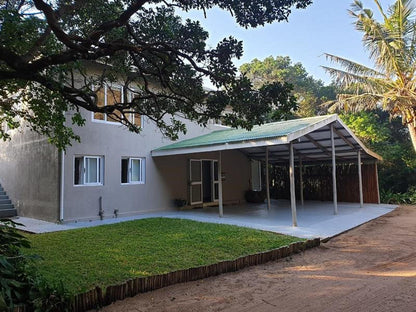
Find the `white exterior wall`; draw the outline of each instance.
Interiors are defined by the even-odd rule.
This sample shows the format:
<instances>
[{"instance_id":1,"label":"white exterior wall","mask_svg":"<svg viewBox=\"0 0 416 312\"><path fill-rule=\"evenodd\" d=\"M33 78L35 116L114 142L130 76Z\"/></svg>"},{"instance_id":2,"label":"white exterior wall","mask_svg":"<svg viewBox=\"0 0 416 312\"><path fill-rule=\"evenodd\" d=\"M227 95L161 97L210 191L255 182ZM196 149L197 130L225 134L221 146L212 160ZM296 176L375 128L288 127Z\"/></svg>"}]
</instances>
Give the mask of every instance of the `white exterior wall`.
<instances>
[{"instance_id":1,"label":"white exterior wall","mask_svg":"<svg viewBox=\"0 0 416 312\"><path fill-rule=\"evenodd\" d=\"M114 217L114 210L118 209L118 216L126 216L141 213L174 209L172 201L175 198L187 198L188 172L188 158L218 159L218 154L188 155L152 159L151 150L173 142L163 136L154 124L144 118L143 129L140 134L130 133L123 125L92 121L92 112L83 112L87 122L83 127L77 128L73 131L81 137L81 143L75 143L66 150L65 156L63 221L91 220L99 218L99 198L102 197L102 206L105 218ZM224 187L224 201L244 201L244 190L248 189L249 173L249 163L247 158L238 151L225 152L223 159L223 170L227 176ZM81 155L98 156L104 156L104 184L97 186L74 185L74 158ZM126 156L133 157L144 157L146 162L145 184L121 185L121 158ZM224 127L212 125L207 128L200 127L194 123L186 122L187 134L179 139L195 137Z\"/></svg>"},{"instance_id":2,"label":"white exterior wall","mask_svg":"<svg viewBox=\"0 0 416 312\"><path fill-rule=\"evenodd\" d=\"M0 139L0 182L14 205L19 216L31 217L51 221L57 221L59 217L59 154L57 148L51 145L46 138L31 131L25 124L19 129L13 130L10 132L12 140L4 142Z\"/></svg>"}]
</instances>

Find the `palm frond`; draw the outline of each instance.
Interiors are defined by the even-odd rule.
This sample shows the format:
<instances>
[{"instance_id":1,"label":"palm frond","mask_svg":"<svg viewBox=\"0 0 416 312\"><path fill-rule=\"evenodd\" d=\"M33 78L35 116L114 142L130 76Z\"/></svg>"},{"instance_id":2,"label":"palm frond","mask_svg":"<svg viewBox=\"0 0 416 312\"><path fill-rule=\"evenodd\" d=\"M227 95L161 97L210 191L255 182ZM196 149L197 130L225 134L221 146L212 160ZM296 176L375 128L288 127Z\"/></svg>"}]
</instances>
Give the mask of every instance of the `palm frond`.
<instances>
[{"instance_id":1,"label":"palm frond","mask_svg":"<svg viewBox=\"0 0 416 312\"><path fill-rule=\"evenodd\" d=\"M363 75L367 76L378 77L385 76L385 74L363 65L344 58L327 53L324 53L326 59L341 66L346 69L346 71L353 73L357 75Z\"/></svg>"},{"instance_id":2,"label":"palm frond","mask_svg":"<svg viewBox=\"0 0 416 312\"><path fill-rule=\"evenodd\" d=\"M370 58L375 61L376 66L381 71L392 77L396 77L404 81L404 77L401 75L402 71L407 65L404 61L403 54L403 48L407 45L404 39L403 30L406 20L402 17L408 15L408 13L405 14L398 12L393 16L387 17L384 12L379 2L378 3L380 12L384 15L384 23L382 24L375 20L372 14L369 10L363 9L354 12L353 16L355 20L356 29L363 33L363 43L370 54Z\"/></svg>"},{"instance_id":3,"label":"palm frond","mask_svg":"<svg viewBox=\"0 0 416 312\"><path fill-rule=\"evenodd\" d=\"M379 92L385 89L386 85L386 79L382 78L367 76L360 75L339 69L325 66L321 66L331 77L337 85L343 88L350 88L351 86L355 86L358 88L357 91L364 89L368 92Z\"/></svg>"},{"instance_id":4,"label":"palm frond","mask_svg":"<svg viewBox=\"0 0 416 312\"><path fill-rule=\"evenodd\" d=\"M371 110L377 108L380 103L382 96L381 95L377 95L370 93L364 93L362 94L338 94L336 102L335 100L329 108L328 111L332 113L341 111L345 111L358 112L364 110Z\"/></svg>"}]
</instances>

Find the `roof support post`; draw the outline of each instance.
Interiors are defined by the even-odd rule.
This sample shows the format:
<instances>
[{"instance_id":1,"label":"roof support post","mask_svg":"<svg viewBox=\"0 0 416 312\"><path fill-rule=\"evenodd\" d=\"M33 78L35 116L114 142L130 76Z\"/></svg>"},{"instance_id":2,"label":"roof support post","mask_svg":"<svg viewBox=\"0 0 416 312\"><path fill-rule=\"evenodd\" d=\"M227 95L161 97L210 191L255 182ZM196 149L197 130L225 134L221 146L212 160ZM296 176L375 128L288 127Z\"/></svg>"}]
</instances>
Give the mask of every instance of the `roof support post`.
<instances>
[{"instance_id":1,"label":"roof support post","mask_svg":"<svg viewBox=\"0 0 416 312\"><path fill-rule=\"evenodd\" d=\"M270 148L266 147L265 156L265 169L266 186L267 204L267 210L270 210L271 206L270 199L270 194L269 175L269 149Z\"/></svg>"},{"instance_id":2,"label":"roof support post","mask_svg":"<svg viewBox=\"0 0 416 312\"><path fill-rule=\"evenodd\" d=\"M223 217L223 198L222 179L222 155L221 151L219 151L218 164L218 175L219 181L218 185L219 205L219 217Z\"/></svg>"},{"instance_id":3,"label":"roof support post","mask_svg":"<svg viewBox=\"0 0 416 312\"><path fill-rule=\"evenodd\" d=\"M334 133L334 126L335 125L331 124L331 141L332 161L332 166L333 194L334 210L334 214L338 214L337 197L337 189L336 170L336 156L335 152Z\"/></svg>"},{"instance_id":4,"label":"roof support post","mask_svg":"<svg viewBox=\"0 0 416 312\"><path fill-rule=\"evenodd\" d=\"M299 167L300 185L300 193L301 205L304 206L304 200L303 183L303 170L302 155L299 155Z\"/></svg>"},{"instance_id":5,"label":"roof support post","mask_svg":"<svg viewBox=\"0 0 416 312\"><path fill-rule=\"evenodd\" d=\"M359 194L360 206L362 209L363 205L363 187L362 180L361 155L361 150L358 150L357 154L358 162L358 169L359 187Z\"/></svg>"},{"instance_id":6,"label":"roof support post","mask_svg":"<svg viewBox=\"0 0 416 312\"><path fill-rule=\"evenodd\" d=\"M375 169L374 169L375 171L376 185L377 191L376 189L377 193L377 203L379 204L381 203L380 198L379 183L378 174L377 161L375 161L374 165Z\"/></svg>"},{"instance_id":7,"label":"roof support post","mask_svg":"<svg viewBox=\"0 0 416 312\"><path fill-rule=\"evenodd\" d=\"M289 147L290 154L289 161L289 167L290 187L291 208L292 216L292 226L297 226L296 204L295 184L294 167L294 153L293 144L294 143L290 142Z\"/></svg>"}]
</instances>

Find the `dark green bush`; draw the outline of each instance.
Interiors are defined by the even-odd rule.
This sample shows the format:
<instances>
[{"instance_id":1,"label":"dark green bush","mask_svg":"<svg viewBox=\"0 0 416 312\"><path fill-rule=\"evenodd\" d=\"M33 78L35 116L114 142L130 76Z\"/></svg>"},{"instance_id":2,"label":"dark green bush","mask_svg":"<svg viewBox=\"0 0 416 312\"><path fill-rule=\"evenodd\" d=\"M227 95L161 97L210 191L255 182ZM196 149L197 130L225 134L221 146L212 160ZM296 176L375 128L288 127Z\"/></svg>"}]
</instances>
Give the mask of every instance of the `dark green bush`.
<instances>
[{"instance_id":1,"label":"dark green bush","mask_svg":"<svg viewBox=\"0 0 416 312\"><path fill-rule=\"evenodd\" d=\"M30 244L26 237L19 233L16 229L17 223L9 219L0 219L0 299L0 311L12 311L17 306L22 305L26 306L28 311L43 312L49 312L68 311L70 299L62 284L57 287L48 285L40 275L36 273L34 262L39 257L35 256L28 256L21 251L26 248L30 248Z\"/></svg>"}]
</instances>

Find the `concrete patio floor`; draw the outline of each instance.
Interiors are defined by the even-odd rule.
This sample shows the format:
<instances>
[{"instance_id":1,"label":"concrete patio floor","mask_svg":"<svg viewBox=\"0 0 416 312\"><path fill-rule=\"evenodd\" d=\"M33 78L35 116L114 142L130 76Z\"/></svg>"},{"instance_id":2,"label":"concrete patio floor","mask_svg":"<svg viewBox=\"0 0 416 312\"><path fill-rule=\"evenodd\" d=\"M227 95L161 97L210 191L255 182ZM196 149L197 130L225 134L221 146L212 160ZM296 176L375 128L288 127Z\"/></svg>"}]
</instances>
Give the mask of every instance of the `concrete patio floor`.
<instances>
[{"instance_id":1,"label":"concrete patio floor","mask_svg":"<svg viewBox=\"0 0 416 312\"><path fill-rule=\"evenodd\" d=\"M290 204L289 200L272 200L271 208L268 212L266 204L249 204L230 206L224 206L224 215L221 219L218 215L218 207L211 207L180 211L170 211L154 213L149 213L128 217L124 217L75 223L59 224L23 217L18 217L15 221L25 225L19 229L29 232L36 233L42 233L59 231L96 226L152 217L180 218L198 221L242 226L305 238L324 238L331 237L369 221L394 210L397 206L384 204L379 205L373 204L365 204L361 209L357 203L338 203L338 214L334 215L333 202L307 201L303 207L298 202L297 211L298 227L292 227Z\"/></svg>"}]
</instances>

